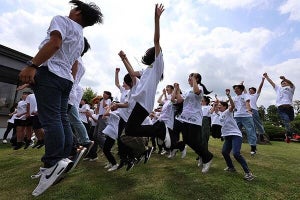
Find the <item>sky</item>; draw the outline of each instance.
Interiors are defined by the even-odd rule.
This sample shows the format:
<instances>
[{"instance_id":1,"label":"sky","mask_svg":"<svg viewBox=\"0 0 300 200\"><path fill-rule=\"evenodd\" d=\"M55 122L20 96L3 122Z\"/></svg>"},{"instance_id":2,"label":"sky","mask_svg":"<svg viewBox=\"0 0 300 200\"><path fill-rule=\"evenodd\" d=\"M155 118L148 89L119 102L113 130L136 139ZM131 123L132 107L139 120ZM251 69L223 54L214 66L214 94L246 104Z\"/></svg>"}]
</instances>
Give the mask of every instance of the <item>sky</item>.
<instances>
[{"instance_id":1,"label":"sky","mask_svg":"<svg viewBox=\"0 0 300 200\"><path fill-rule=\"evenodd\" d=\"M163 51L165 68L163 81L159 83L156 98L162 93L162 89L167 85L177 82L184 91L189 90L188 75L193 72L201 73L202 83L212 92L210 96L218 95L219 99L225 100L225 90L243 81L246 88L259 86L263 73L267 72L269 76L276 84L280 84L279 76L283 75L294 83L296 88L293 100L300 100L300 69L300 0L294 0L171 0L163 0L159 2L151 0L128 0L124 1L116 0L96 0L83 2L94 2L100 7L104 17L104 23L84 28L84 35L89 41L91 48L83 57L86 72L80 84L84 88L89 87L99 94L110 90L115 98L120 93L114 83L114 73L116 67L121 67L120 83L122 83L126 70L118 55L119 50L125 51L135 71L147 67L139 62L146 49L153 46L154 24L154 10L156 2L164 4L165 8L160 20L160 29L161 33L160 42ZM53 16L58 15L68 16L71 6L67 0L1 0L0 15L0 44L34 57L37 52L39 45L46 35L46 31ZM276 95L271 85L266 80L257 104L266 107L275 104Z\"/></svg>"}]
</instances>

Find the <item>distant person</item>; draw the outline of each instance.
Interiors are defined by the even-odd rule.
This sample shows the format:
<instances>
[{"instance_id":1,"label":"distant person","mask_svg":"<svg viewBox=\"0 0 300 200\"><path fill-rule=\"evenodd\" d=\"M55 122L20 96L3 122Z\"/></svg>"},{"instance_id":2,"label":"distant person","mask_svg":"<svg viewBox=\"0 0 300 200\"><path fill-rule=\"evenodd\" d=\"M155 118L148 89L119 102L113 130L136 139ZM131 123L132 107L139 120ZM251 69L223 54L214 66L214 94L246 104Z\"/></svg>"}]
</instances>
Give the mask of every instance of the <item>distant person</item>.
<instances>
[{"instance_id":1,"label":"distant person","mask_svg":"<svg viewBox=\"0 0 300 200\"><path fill-rule=\"evenodd\" d=\"M257 91L255 87L250 87L249 89L250 101L250 105L252 113L252 115L256 130L258 134L260 143L262 144L267 142L264 137L265 133L265 132L258 110L257 101L261 93L261 90L264 83L265 77L263 77Z\"/></svg>"},{"instance_id":2,"label":"distant person","mask_svg":"<svg viewBox=\"0 0 300 200\"><path fill-rule=\"evenodd\" d=\"M47 36L41 44L38 52L31 60L27 62L27 66L20 72L19 77L22 82L32 84L33 89L36 97L40 121L45 131L45 153L42 159L44 166L40 169L41 175L40 181L37 187L31 194L37 196L41 194L51 186L56 181L60 178L62 174L72 167L72 161L68 159L72 148L72 132L67 113L69 95L73 84L72 68L77 65L77 60L83 51L84 45L83 28L94 25L96 23L102 23L102 14L98 6L93 3L84 3L78 0L71 0L70 3L74 5L71 9L69 16L56 16L52 19L49 27L47 31Z\"/></svg>"},{"instance_id":3,"label":"distant person","mask_svg":"<svg viewBox=\"0 0 300 200\"><path fill-rule=\"evenodd\" d=\"M269 77L267 73L262 74L272 86L274 89L276 93L276 105L278 109L278 113L284 125L286 130L285 139L286 142L289 143L293 135L293 132L291 128L290 122L293 121L295 116L293 106L293 97L295 90L295 86L291 81L287 79L283 76L279 76L282 81L280 86L275 84Z\"/></svg>"}]
</instances>

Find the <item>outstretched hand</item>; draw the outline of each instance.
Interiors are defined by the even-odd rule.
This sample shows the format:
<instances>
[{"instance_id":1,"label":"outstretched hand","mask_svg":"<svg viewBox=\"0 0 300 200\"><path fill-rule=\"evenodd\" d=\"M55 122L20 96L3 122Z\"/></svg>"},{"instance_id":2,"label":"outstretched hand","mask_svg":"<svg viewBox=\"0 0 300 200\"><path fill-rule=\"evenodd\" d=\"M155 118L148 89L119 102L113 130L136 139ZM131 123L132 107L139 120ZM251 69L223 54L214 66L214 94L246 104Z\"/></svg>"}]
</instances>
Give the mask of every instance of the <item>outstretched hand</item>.
<instances>
[{"instance_id":1,"label":"outstretched hand","mask_svg":"<svg viewBox=\"0 0 300 200\"><path fill-rule=\"evenodd\" d=\"M155 9L155 17L158 17L159 18L163 12L164 10L164 8L163 4L158 4L160 5L156 4Z\"/></svg>"}]
</instances>

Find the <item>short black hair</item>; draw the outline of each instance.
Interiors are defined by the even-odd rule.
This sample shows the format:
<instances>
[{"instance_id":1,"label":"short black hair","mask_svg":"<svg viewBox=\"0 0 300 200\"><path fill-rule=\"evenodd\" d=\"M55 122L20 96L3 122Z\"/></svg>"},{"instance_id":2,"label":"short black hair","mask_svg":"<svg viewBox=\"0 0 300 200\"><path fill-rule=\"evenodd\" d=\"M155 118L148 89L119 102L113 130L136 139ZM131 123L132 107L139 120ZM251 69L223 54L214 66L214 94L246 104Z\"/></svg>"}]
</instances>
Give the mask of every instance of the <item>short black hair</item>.
<instances>
[{"instance_id":1,"label":"short black hair","mask_svg":"<svg viewBox=\"0 0 300 200\"><path fill-rule=\"evenodd\" d=\"M154 62L155 58L155 47L150 47L152 48L147 49L144 56L142 58L141 62L146 65L150 65Z\"/></svg>"},{"instance_id":2,"label":"short black hair","mask_svg":"<svg viewBox=\"0 0 300 200\"><path fill-rule=\"evenodd\" d=\"M234 90L236 86L237 87L242 91L244 91L245 87L244 85L238 84L240 85L234 85L233 88Z\"/></svg>"},{"instance_id":3,"label":"short black hair","mask_svg":"<svg viewBox=\"0 0 300 200\"><path fill-rule=\"evenodd\" d=\"M255 93L257 91L255 87L250 87L249 90L252 89Z\"/></svg>"},{"instance_id":4,"label":"short black hair","mask_svg":"<svg viewBox=\"0 0 300 200\"><path fill-rule=\"evenodd\" d=\"M133 82L131 77L128 72L124 77L124 81L131 89L133 86Z\"/></svg>"},{"instance_id":5,"label":"short black hair","mask_svg":"<svg viewBox=\"0 0 300 200\"><path fill-rule=\"evenodd\" d=\"M72 0L68 3L70 3L76 6L76 10L80 10L81 11L83 27L91 26L97 23L103 23L103 15L101 12L100 8L94 3L85 3L81 1L77 0Z\"/></svg>"}]
</instances>

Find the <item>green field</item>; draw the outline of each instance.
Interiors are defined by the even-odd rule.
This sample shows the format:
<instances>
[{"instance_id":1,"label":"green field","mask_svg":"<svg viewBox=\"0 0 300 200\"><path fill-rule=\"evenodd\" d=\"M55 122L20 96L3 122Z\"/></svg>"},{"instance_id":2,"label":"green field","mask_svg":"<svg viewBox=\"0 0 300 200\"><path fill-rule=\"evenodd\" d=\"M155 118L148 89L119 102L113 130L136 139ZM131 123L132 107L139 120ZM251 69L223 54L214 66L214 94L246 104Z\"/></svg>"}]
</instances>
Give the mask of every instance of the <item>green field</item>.
<instances>
[{"instance_id":1,"label":"green field","mask_svg":"<svg viewBox=\"0 0 300 200\"><path fill-rule=\"evenodd\" d=\"M11 149L10 145L0 144L0 178L1 182L0 187L1 192L0 197L1 200L34 199L98 199L126 200L130 199L145 200L177 199L182 200L189 199L193 200L202 199L291 199L300 200L300 143L293 143L287 144L283 142L274 142L270 145L258 145L258 154L254 157L250 157L250 148L247 144L243 144L242 153L246 159L250 168L257 177L251 182L243 180L243 173L242 169L238 163L234 161L237 173L228 173L223 170L226 166L221 154L222 142L216 139L210 139L209 144L209 149L214 155L212 166L210 170L207 174L202 174L200 169L197 166L196 155L189 147L186 159L181 159L179 154L173 159L169 159L165 156L160 155L154 152L147 164L140 163L128 172L125 168L112 172L108 172L103 167L107 161L100 152L98 162L82 161L77 168L67 175L65 179L58 184L50 187L45 193L38 197L33 197L31 193L38 183L38 180L31 180L30 175L36 173L41 165L40 159L45 149L22 149L15 151Z\"/></svg>"}]
</instances>

